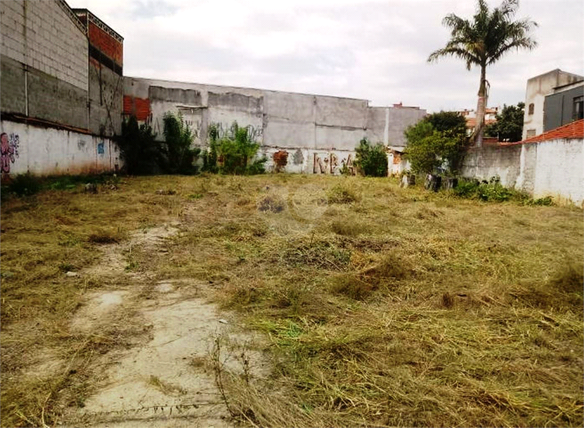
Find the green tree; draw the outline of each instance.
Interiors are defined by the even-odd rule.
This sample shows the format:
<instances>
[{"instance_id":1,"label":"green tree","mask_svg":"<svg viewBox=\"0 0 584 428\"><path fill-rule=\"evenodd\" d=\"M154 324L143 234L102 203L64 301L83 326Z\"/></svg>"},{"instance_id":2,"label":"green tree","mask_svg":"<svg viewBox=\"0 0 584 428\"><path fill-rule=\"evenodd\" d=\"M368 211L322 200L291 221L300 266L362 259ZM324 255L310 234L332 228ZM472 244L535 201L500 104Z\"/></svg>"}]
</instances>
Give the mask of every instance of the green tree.
<instances>
[{"instance_id":1,"label":"green tree","mask_svg":"<svg viewBox=\"0 0 584 428\"><path fill-rule=\"evenodd\" d=\"M181 115L176 115L170 112L165 114L163 118L165 143L165 153L166 163L165 168L166 172L173 174L191 174L196 173L195 161L200 153L200 149L191 147L194 140L194 136L191 130L185 123Z\"/></svg>"},{"instance_id":2,"label":"green tree","mask_svg":"<svg viewBox=\"0 0 584 428\"><path fill-rule=\"evenodd\" d=\"M486 0L478 0L476 12L471 22L454 14L447 15L442 23L451 30L451 37L444 48L434 51L427 60L431 62L446 56L458 57L465 61L468 71L473 66L480 67L480 82L478 94L477 113L477 121L474 134L475 141L478 146L482 145L484 130L484 119L487 102L488 92L486 76L486 68L496 62L508 52L514 49L533 49L537 44L529 35L530 31L538 24L527 18L513 21L519 5L519 0L504 0L498 8L489 9Z\"/></svg>"},{"instance_id":3,"label":"green tree","mask_svg":"<svg viewBox=\"0 0 584 428\"><path fill-rule=\"evenodd\" d=\"M411 126L404 132L408 143L404 153L405 158L410 161L412 172L433 174L443 171L450 175L455 175L458 171L467 142L466 133L466 122L463 116L456 112L439 112L428 116L415 125Z\"/></svg>"},{"instance_id":4,"label":"green tree","mask_svg":"<svg viewBox=\"0 0 584 428\"><path fill-rule=\"evenodd\" d=\"M516 107L515 105L506 106L505 104L500 114L497 115L497 120L495 123L487 125L485 131L486 135L493 137L497 137L499 141L507 141L512 142L521 141L522 137L522 133L524 116L524 102L519 102Z\"/></svg>"},{"instance_id":5,"label":"green tree","mask_svg":"<svg viewBox=\"0 0 584 428\"><path fill-rule=\"evenodd\" d=\"M131 116L123 121L121 134L116 140L121 153L122 160L124 161L124 168L127 173L133 175L154 174L160 172L161 158L161 147L160 143L156 141L156 136L149 125L145 124L139 125L135 116Z\"/></svg>"},{"instance_id":6,"label":"green tree","mask_svg":"<svg viewBox=\"0 0 584 428\"><path fill-rule=\"evenodd\" d=\"M388 160L385 146L380 143L373 145L365 138L363 138L355 149L356 155L355 164L361 173L366 176L381 177L387 176L388 170Z\"/></svg>"}]
</instances>

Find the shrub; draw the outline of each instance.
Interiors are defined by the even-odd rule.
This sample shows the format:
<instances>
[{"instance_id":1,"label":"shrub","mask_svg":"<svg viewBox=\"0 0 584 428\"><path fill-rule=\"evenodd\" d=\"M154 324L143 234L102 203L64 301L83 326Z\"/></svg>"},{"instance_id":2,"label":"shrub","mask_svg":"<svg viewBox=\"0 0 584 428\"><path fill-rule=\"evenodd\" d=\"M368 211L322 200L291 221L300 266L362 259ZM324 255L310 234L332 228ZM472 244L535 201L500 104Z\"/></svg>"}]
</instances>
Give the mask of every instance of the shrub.
<instances>
[{"instance_id":1,"label":"shrub","mask_svg":"<svg viewBox=\"0 0 584 428\"><path fill-rule=\"evenodd\" d=\"M25 196L30 196L35 194L39 192L42 188L42 179L31 174L28 172L24 174L19 174L10 179L10 180L7 184L3 186L2 193L5 194L13 194L20 197Z\"/></svg>"},{"instance_id":2,"label":"shrub","mask_svg":"<svg viewBox=\"0 0 584 428\"><path fill-rule=\"evenodd\" d=\"M355 164L360 172L365 176L382 177L387 176L388 170L388 161L385 146L380 143L373 145L365 138L360 141L360 142L356 149L356 155Z\"/></svg>"},{"instance_id":3,"label":"shrub","mask_svg":"<svg viewBox=\"0 0 584 428\"><path fill-rule=\"evenodd\" d=\"M552 197L548 197L537 199L532 199L525 193L508 188L502 185L498 176L494 176L488 181L479 181L475 179L460 179L457 186L452 190L455 195L463 198L476 199L489 202L498 202L513 201L520 202L526 205L553 205Z\"/></svg>"},{"instance_id":4,"label":"shrub","mask_svg":"<svg viewBox=\"0 0 584 428\"><path fill-rule=\"evenodd\" d=\"M145 124L139 125L137 121L136 117L132 116L122 123L122 133L116 140L121 153L121 157L124 162L124 169L128 174L137 175L142 175L155 174L161 171L162 155L161 143L156 141L156 136L149 125Z\"/></svg>"},{"instance_id":5,"label":"shrub","mask_svg":"<svg viewBox=\"0 0 584 428\"><path fill-rule=\"evenodd\" d=\"M209 129L209 149L203 153L203 170L207 172L228 174L245 175L261 174L265 172L265 167L266 157L256 158L261 145L252 140L247 127L241 128L234 122L229 133L231 134L220 138L218 127L212 124Z\"/></svg>"},{"instance_id":6,"label":"shrub","mask_svg":"<svg viewBox=\"0 0 584 428\"><path fill-rule=\"evenodd\" d=\"M404 132L408 143L405 152L405 158L410 161L412 171L416 173L434 174L445 172L450 175L456 175L462 160L467 142L466 133L466 122L463 116L456 112L440 112L428 116L415 125L411 126Z\"/></svg>"},{"instance_id":7,"label":"shrub","mask_svg":"<svg viewBox=\"0 0 584 428\"><path fill-rule=\"evenodd\" d=\"M165 172L173 174L195 174L198 169L195 162L200 153L200 149L191 147L194 139L194 135L190 129L185 123L181 115L175 115L171 113L167 113L163 116L165 144L164 142L165 151Z\"/></svg>"}]
</instances>

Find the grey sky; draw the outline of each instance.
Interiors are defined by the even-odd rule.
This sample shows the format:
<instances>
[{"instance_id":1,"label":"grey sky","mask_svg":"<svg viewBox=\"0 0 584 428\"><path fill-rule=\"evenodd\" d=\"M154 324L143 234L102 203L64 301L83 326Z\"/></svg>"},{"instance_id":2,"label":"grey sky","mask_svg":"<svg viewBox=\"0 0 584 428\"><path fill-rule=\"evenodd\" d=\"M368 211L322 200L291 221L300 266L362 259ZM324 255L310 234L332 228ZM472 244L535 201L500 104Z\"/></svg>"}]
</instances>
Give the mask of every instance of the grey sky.
<instances>
[{"instance_id":1,"label":"grey sky","mask_svg":"<svg viewBox=\"0 0 584 428\"><path fill-rule=\"evenodd\" d=\"M478 70L467 71L462 60L445 59L433 64L426 63L427 55L446 44L449 33L441 24L442 18L451 12L470 19L475 7L475 0L297 0L293 1L255 0L69 0L70 6L88 8L125 38L124 74L134 76L352 97L372 100L374 105L390 105L401 101L406 105L418 105L430 111L475 108L479 77ZM539 45L534 51L509 54L486 72L491 85L490 106L513 104L523 100L527 79L556 68L584 75L584 0L521 0L517 18L530 17L540 25L533 34ZM487 0L492 7L498 5L500 0Z\"/></svg>"}]
</instances>

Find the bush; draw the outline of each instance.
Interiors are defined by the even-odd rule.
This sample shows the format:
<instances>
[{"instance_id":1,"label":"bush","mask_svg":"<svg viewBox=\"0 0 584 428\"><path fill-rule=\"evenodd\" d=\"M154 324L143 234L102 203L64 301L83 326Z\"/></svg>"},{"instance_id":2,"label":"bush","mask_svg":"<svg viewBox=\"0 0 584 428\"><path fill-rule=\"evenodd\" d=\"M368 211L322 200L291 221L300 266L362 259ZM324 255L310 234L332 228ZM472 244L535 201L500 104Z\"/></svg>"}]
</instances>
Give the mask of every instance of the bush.
<instances>
[{"instance_id":1,"label":"bush","mask_svg":"<svg viewBox=\"0 0 584 428\"><path fill-rule=\"evenodd\" d=\"M194 135L190 129L185 123L181 115L175 115L171 113L166 113L163 118L165 143L164 142L165 166L165 172L172 174L195 174L198 169L195 162L200 154L200 149L191 147L194 139Z\"/></svg>"},{"instance_id":2,"label":"bush","mask_svg":"<svg viewBox=\"0 0 584 428\"><path fill-rule=\"evenodd\" d=\"M2 192L4 196L12 194L20 197L25 196L30 196L35 194L39 192L42 188L42 179L31 174L28 172L24 174L19 174L10 179L10 180L7 184L2 186Z\"/></svg>"},{"instance_id":3,"label":"bush","mask_svg":"<svg viewBox=\"0 0 584 428\"><path fill-rule=\"evenodd\" d=\"M384 145L380 143L373 145L365 138L360 141L360 142L356 149L356 155L355 164L359 171L365 176L382 177L387 176L388 170L388 162L386 150Z\"/></svg>"},{"instance_id":4,"label":"bush","mask_svg":"<svg viewBox=\"0 0 584 428\"><path fill-rule=\"evenodd\" d=\"M416 173L437 174L444 172L450 175L456 175L463 157L467 142L466 133L466 122L463 116L456 112L440 112L428 116L415 125L409 127L405 132L408 144L405 150L405 158L410 161L412 171Z\"/></svg>"},{"instance_id":5,"label":"bush","mask_svg":"<svg viewBox=\"0 0 584 428\"><path fill-rule=\"evenodd\" d=\"M220 138L218 127L212 124L209 129L209 149L203 152L203 171L207 172L216 173L243 175L247 175L260 174L265 172L265 167L266 157L256 158L260 145L251 139L248 127L240 128L236 122L234 122L228 135Z\"/></svg>"},{"instance_id":6,"label":"bush","mask_svg":"<svg viewBox=\"0 0 584 428\"><path fill-rule=\"evenodd\" d=\"M159 173L161 171L162 157L162 152L161 143L156 141L156 136L149 125L145 124L139 125L135 117L133 115L122 123L122 133L116 140L121 153L121 157L124 162L124 169L128 174L135 175L146 175Z\"/></svg>"},{"instance_id":7,"label":"bush","mask_svg":"<svg viewBox=\"0 0 584 428\"><path fill-rule=\"evenodd\" d=\"M458 196L463 198L476 199L488 202L498 202L513 201L520 202L526 205L553 205L552 197L548 197L537 199L532 199L525 193L508 188L502 185L499 177L495 176L488 181L481 181L474 179L460 179L457 186L453 189L453 193Z\"/></svg>"}]
</instances>

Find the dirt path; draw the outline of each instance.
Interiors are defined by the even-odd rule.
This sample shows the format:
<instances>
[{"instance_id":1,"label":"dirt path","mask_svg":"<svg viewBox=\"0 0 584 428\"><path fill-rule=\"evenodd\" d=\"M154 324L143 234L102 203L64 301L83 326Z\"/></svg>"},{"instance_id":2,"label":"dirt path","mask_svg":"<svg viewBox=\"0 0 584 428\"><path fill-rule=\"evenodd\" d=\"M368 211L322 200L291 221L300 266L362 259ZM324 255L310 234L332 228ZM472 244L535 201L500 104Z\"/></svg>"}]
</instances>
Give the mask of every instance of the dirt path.
<instances>
[{"instance_id":1,"label":"dirt path","mask_svg":"<svg viewBox=\"0 0 584 428\"><path fill-rule=\"evenodd\" d=\"M217 307L208 301L212 291L204 284L192 280L176 279L155 283L147 273L135 274L126 272L124 255L129 248L141 247L154 255L162 250L165 240L179 233L178 224L173 224L135 233L129 242L123 245L111 245L104 247L103 263L82 273L101 276L129 276L131 286L88 294L86 303L78 312L72 322L71 329L83 333L97 332L113 323L140 323L147 333L139 344L126 350L109 352L98 361L95 393L85 399L85 407L65 418L65 425L104 427L225 427L233 425L215 380L217 364L223 364L237 371L238 363L235 352L230 355L225 353L218 358L211 358L212 350L219 339L223 343L253 343L252 337L237 330L233 316L219 311ZM251 368L254 374L264 372L266 367L259 364ZM249 350L254 356L253 361L262 361L261 356Z\"/></svg>"}]
</instances>

